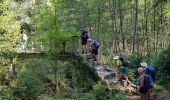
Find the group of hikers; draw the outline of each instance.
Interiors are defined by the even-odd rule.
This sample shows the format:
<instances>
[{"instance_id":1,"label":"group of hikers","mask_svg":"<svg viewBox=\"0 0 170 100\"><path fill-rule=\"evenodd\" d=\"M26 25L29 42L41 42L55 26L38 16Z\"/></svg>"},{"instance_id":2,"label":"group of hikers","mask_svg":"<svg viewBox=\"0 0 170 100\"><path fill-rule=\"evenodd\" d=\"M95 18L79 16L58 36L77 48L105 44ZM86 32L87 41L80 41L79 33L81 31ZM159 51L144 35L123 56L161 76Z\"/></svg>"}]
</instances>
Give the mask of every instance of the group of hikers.
<instances>
[{"instance_id":1,"label":"group of hikers","mask_svg":"<svg viewBox=\"0 0 170 100\"><path fill-rule=\"evenodd\" d=\"M137 73L138 72L136 76L137 76L136 81L137 79L136 84L136 86L135 87L138 93L139 91L141 98L141 100L150 100L151 95L151 91L153 87L155 80L155 70L152 66L148 66L146 62L141 62L139 68L137 69ZM130 64L130 62L128 60L121 56L115 56L114 58L116 66L117 66L118 70L118 75L120 83L123 81L121 80L125 80L127 81L127 85L131 85L131 81L129 81L128 74L128 67Z\"/></svg>"},{"instance_id":2,"label":"group of hikers","mask_svg":"<svg viewBox=\"0 0 170 100\"><path fill-rule=\"evenodd\" d=\"M99 42L98 43L97 39L91 39L89 36L88 31L84 30L85 29L81 29L80 32L81 32L81 36L79 37L81 37L81 41L82 47L83 48L82 53L85 54L90 53L92 58L94 59L94 61L98 62L98 58L97 54L98 56Z\"/></svg>"},{"instance_id":3,"label":"group of hikers","mask_svg":"<svg viewBox=\"0 0 170 100\"><path fill-rule=\"evenodd\" d=\"M155 70L152 66L148 66L147 63L143 62L141 62L139 68L137 70L138 74L137 72L136 85L136 89L138 93L139 91L141 98L141 100L150 100L151 92L151 90L154 84L155 80ZM92 39L90 38L87 30L82 29L80 30L81 36L80 34L82 47L83 48L82 53L85 54L90 53L90 54L93 59L93 60L98 62L98 56L99 43L96 39ZM115 62L114 62L117 68L118 72L116 76L119 77L119 80L117 81L122 82L123 80L127 81L128 86L129 84L130 86L131 82L128 77L128 67L130 66L130 62L125 58L122 56L117 56L113 57L113 58Z\"/></svg>"}]
</instances>

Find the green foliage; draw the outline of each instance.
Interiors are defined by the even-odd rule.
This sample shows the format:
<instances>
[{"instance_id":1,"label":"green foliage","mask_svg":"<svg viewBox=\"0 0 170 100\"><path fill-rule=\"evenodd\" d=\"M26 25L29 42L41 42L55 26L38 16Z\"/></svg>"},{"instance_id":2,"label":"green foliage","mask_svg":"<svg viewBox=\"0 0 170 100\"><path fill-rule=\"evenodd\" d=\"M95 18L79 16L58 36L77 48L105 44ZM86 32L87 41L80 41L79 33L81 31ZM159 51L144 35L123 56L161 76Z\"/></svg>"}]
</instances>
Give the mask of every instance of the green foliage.
<instances>
[{"instance_id":1,"label":"green foliage","mask_svg":"<svg viewBox=\"0 0 170 100\"><path fill-rule=\"evenodd\" d=\"M127 100L126 96L122 94L119 93L121 92L114 90L109 90L108 86L107 86L106 82L102 81L103 82L100 82L97 84L93 86L93 90L92 90L86 94L86 95L79 99L82 100Z\"/></svg>"},{"instance_id":2,"label":"green foliage","mask_svg":"<svg viewBox=\"0 0 170 100\"><path fill-rule=\"evenodd\" d=\"M109 90L105 82L101 82L101 83L94 85L92 93L94 93L96 97L97 100L105 100L109 98Z\"/></svg>"},{"instance_id":3,"label":"green foliage","mask_svg":"<svg viewBox=\"0 0 170 100\"><path fill-rule=\"evenodd\" d=\"M66 73L67 78L71 77L70 78L72 79L73 83L72 82L73 87L77 87L85 89L82 91L89 91L96 82L99 81L99 77L98 77L96 72L95 71L94 67L93 67L89 65L88 64L86 61L84 61L82 57L79 57L77 61L77 62L74 63L71 69L70 71L70 69L71 65L70 67L66 67L69 69L66 69L68 73Z\"/></svg>"},{"instance_id":4,"label":"green foliage","mask_svg":"<svg viewBox=\"0 0 170 100\"><path fill-rule=\"evenodd\" d=\"M27 60L22 59L18 59L20 63L18 63L16 64L17 68L17 73L18 79L12 77L14 77L12 73L10 76L11 77L9 77L9 71L7 71L6 70L6 74L8 74L8 77L4 78L2 78L0 78L4 80L3 83L1 85L6 83L8 82L10 86L9 85L7 89L4 93L4 100L15 100L13 99L20 100L31 100L29 99L37 100L38 96L39 96L48 92L48 84L52 84L49 82L51 82L49 74L48 73L50 67L51 69L51 62L48 60L43 59L39 60L35 59L25 59ZM4 74L2 73L3 77L4 77ZM5 72L5 71L3 71L1 72ZM22 65L21 63L22 61Z\"/></svg>"},{"instance_id":5,"label":"green foliage","mask_svg":"<svg viewBox=\"0 0 170 100\"><path fill-rule=\"evenodd\" d=\"M23 72L25 73L21 73L23 74L21 75L19 83L12 89L13 93L13 95L14 97L19 99L22 100L29 99L27 100L31 99L35 99L42 93L43 89L43 84L41 80L33 73L27 72Z\"/></svg>"},{"instance_id":6,"label":"green foliage","mask_svg":"<svg viewBox=\"0 0 170 100\"><path fill-rule=\"evenodd\" d=\"M63 51L63 44L66 40L68 37L69 36L65 33L60 31L58 27L57 27L56 31L53 33L49 33L49 37L48 38L50 42L51 40L51 46L48 53L49 53L50 57L55 58L59 52Z\"/></svg>"},{"instance_id":7,"label":"green foliage","mask_svg":"<svg viewBox=\"0 0 170 100\"><path fill-rule=\"evenodd\" d=\"M15 12L11 11L10 6L10 1L8 0L4 0L3 3L0 3L0 9L2 10L2 14L0 14L0 26L1 24L0 29L0 55L7 56L11 56L17 51L17 47L16 49L19 39L19 34L18 36L20 29L20 22L14 19L15 14L13 13Z\"/></svg>"},{"instance_id":8,"label":"green foliage","mask_svg":"<svg viewBox=\"0 0 170 100\"><path fill-rule=\"evenodd\" d=\"M97 100L96 97L96 95L90 92L88 93L86 93L86 95L77 100Z\"/></svg>"},{"instance_id":9,"label":"green foliage","mask_svg":"<svg viewBox=\"0 0 170 100\"><path fill-rule=\"evenodd\" d=\"M131 82L135 84L136 84L135 81L136 83L136 78L137 78L135 74L136 74L137 70L135 69L129 69L128 72L128 77Z\"/></svg>"},{"instance_id":10,"label":"green foliage","mask_svg":"<svg viewBox=\"0 0 170 100\"><path fill-rule=\"evenodd\" d=\"M11 77L9 76L12 76L7 74L8 71L4 69L1 69L0 72L0 85L3 86L9 86L10 85Z\"/></svg>"},{"instance_id":11,"label":"green foliage","mask_svg":"<svg viewBox=\"0 0 170 100\"><path fill-rule=\"evenodd\" d=\"M170 47L166 48L168 49L162 51L158 56L154 57L152 63L154 66L156 70L156 82L158 79L158 83L165 86L166 88L170 90L169 86L170 84L169 85L170 79L170 66L169 68L170 64L169 61L170 63Z\"/></svg>"},{"instance_id":12,"label":"green foliage","mask_svg":"<svg viewBox=\"0 0 170 100\"><path fill-rule=\"evenodd\" d=\"M128 100L128 98L124 95L119 93L114 96L112 96L111 100Z\"/></svg>"},{"instance_id":13,"label":"green foliage","mask_svg":"<svg viewBox=\"0 0 170 100\"><path fill-rule=\"evenodd\" d=\"M141 65L140 64L143 60L142 56L139 54L133 54L128 57L131 64L131 67L133 68L137 68Z\"/></svg>"}]
</instances>

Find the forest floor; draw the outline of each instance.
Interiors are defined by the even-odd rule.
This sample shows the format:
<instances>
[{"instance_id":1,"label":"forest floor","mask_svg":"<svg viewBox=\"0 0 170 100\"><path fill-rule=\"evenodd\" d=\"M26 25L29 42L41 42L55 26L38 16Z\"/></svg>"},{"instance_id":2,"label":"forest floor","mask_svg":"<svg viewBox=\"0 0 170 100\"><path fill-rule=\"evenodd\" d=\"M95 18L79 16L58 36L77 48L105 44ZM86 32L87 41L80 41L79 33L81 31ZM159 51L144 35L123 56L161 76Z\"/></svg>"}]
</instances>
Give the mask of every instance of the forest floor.
<instances>
[{"instance_id":1,"label":"forest floor","mask_svg":"<svg viewBox=\"0 0 170 100\"><path fill-rule=\"evenodd\" d=\"M152 95L151 99L152 97L152 100L170 100L170 92L166 90L166 89L161 86L155 85L153 89Z\"/></svg>"},{"instance_id":2,"label":"forest floor","mask_svg":"<svg viewBox=\"0 0 170 100\"><path fill-rule=\"evenodd\" d=\"M166 90L166 89L161 86L155 85L154 89L152 91L151 100L170 100L170 92ZM131 95L133 96L128 96L129 100L140 100L140 96L136 95Z\"/></svg>"}]
</instances>

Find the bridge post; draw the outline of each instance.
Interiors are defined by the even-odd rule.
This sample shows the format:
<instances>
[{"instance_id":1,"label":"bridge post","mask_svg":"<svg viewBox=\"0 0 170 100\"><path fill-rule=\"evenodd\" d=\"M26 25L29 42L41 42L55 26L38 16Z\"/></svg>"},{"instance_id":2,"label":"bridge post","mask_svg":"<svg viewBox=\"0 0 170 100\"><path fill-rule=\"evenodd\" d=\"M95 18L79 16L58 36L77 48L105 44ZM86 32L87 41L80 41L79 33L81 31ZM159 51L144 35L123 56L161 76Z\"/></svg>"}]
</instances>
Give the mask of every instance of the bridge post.
<instances>
[{"instance_id":1,"label":"bridge post","mask_svg":"<svg viewBox=\"0 0 170 100\"><path fill-rule=\"evenodd\" d=\"M13 71L11 72L16 73L16 67L15 69L16 65L16 62L15 64L16 60L13 56L12 58L11 56L10 61L9 71Z\"/></svg>"}]
</instances>

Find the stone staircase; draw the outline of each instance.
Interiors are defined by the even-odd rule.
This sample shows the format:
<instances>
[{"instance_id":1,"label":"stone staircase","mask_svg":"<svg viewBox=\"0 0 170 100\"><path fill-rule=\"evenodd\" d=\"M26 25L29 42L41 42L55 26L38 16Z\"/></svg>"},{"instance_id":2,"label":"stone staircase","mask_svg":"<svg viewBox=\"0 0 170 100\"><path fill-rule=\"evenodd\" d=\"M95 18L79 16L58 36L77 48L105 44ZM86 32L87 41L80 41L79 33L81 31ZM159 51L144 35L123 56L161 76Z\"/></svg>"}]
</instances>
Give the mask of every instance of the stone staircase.
<instances>
[{"instance_id":1,"label":"stone staircase","mask_svg":"<svg viewBox=\"0 0 170 100\"><path fill-rule=\"evenodd\" d=\"M108 85L110 90L116 89L119 90L124 93L127 94L127 98L129 98L129 100L140 100L140 98L137 94L136 96L136 90L135 88L136 86L132 84L128 85L127 86L127 81L123 81L123 84L120 84L119 80L118 82L119 77L118 79L116 70L114 73L112 70L113 69L108 66L101 63L98 63L94 61L93 60L90 56L90 54L83 54L85 55L81 55L89 62L90 65L94 67L98 75L102 81L106 81L106 82Z\"/></svg>"},{"instance_id":2,"label":"stone staircase","mask_svg":"<svg viewBox=\"0 0 170 100\"><path fill-rule=\"evenodd\" d=\"M117 80L119 79L117 76L117 72L116 70L114 71L108 66L104 64L95 62L91 57L90 54L80 54L80 52L77 52L73 54L68 54L70 53L66 54L70 56L64 56L58 57L64 59L69 58L69 60L75 57L76 58L80 56L83 57L83 60L87 61L90 66L91 67L95 68L96 72L98 75L100 79L101 80L106 82L108 86L111 91L114 90L112 91L116 90L119 90L127 96L128 100L141 100L141 99L138 93L137 94L136 86L132 84L128 85L127 86L127 81L123 81L123 83L121 83ZM151 97L151 100L170 100L169 97L170 97L169 92L165 92L161 90L161 92L159 88L154 89L153 87L153 93ZM74 57L71 56L75 55L74 56Z\"/></svg>"}]
</instances>

